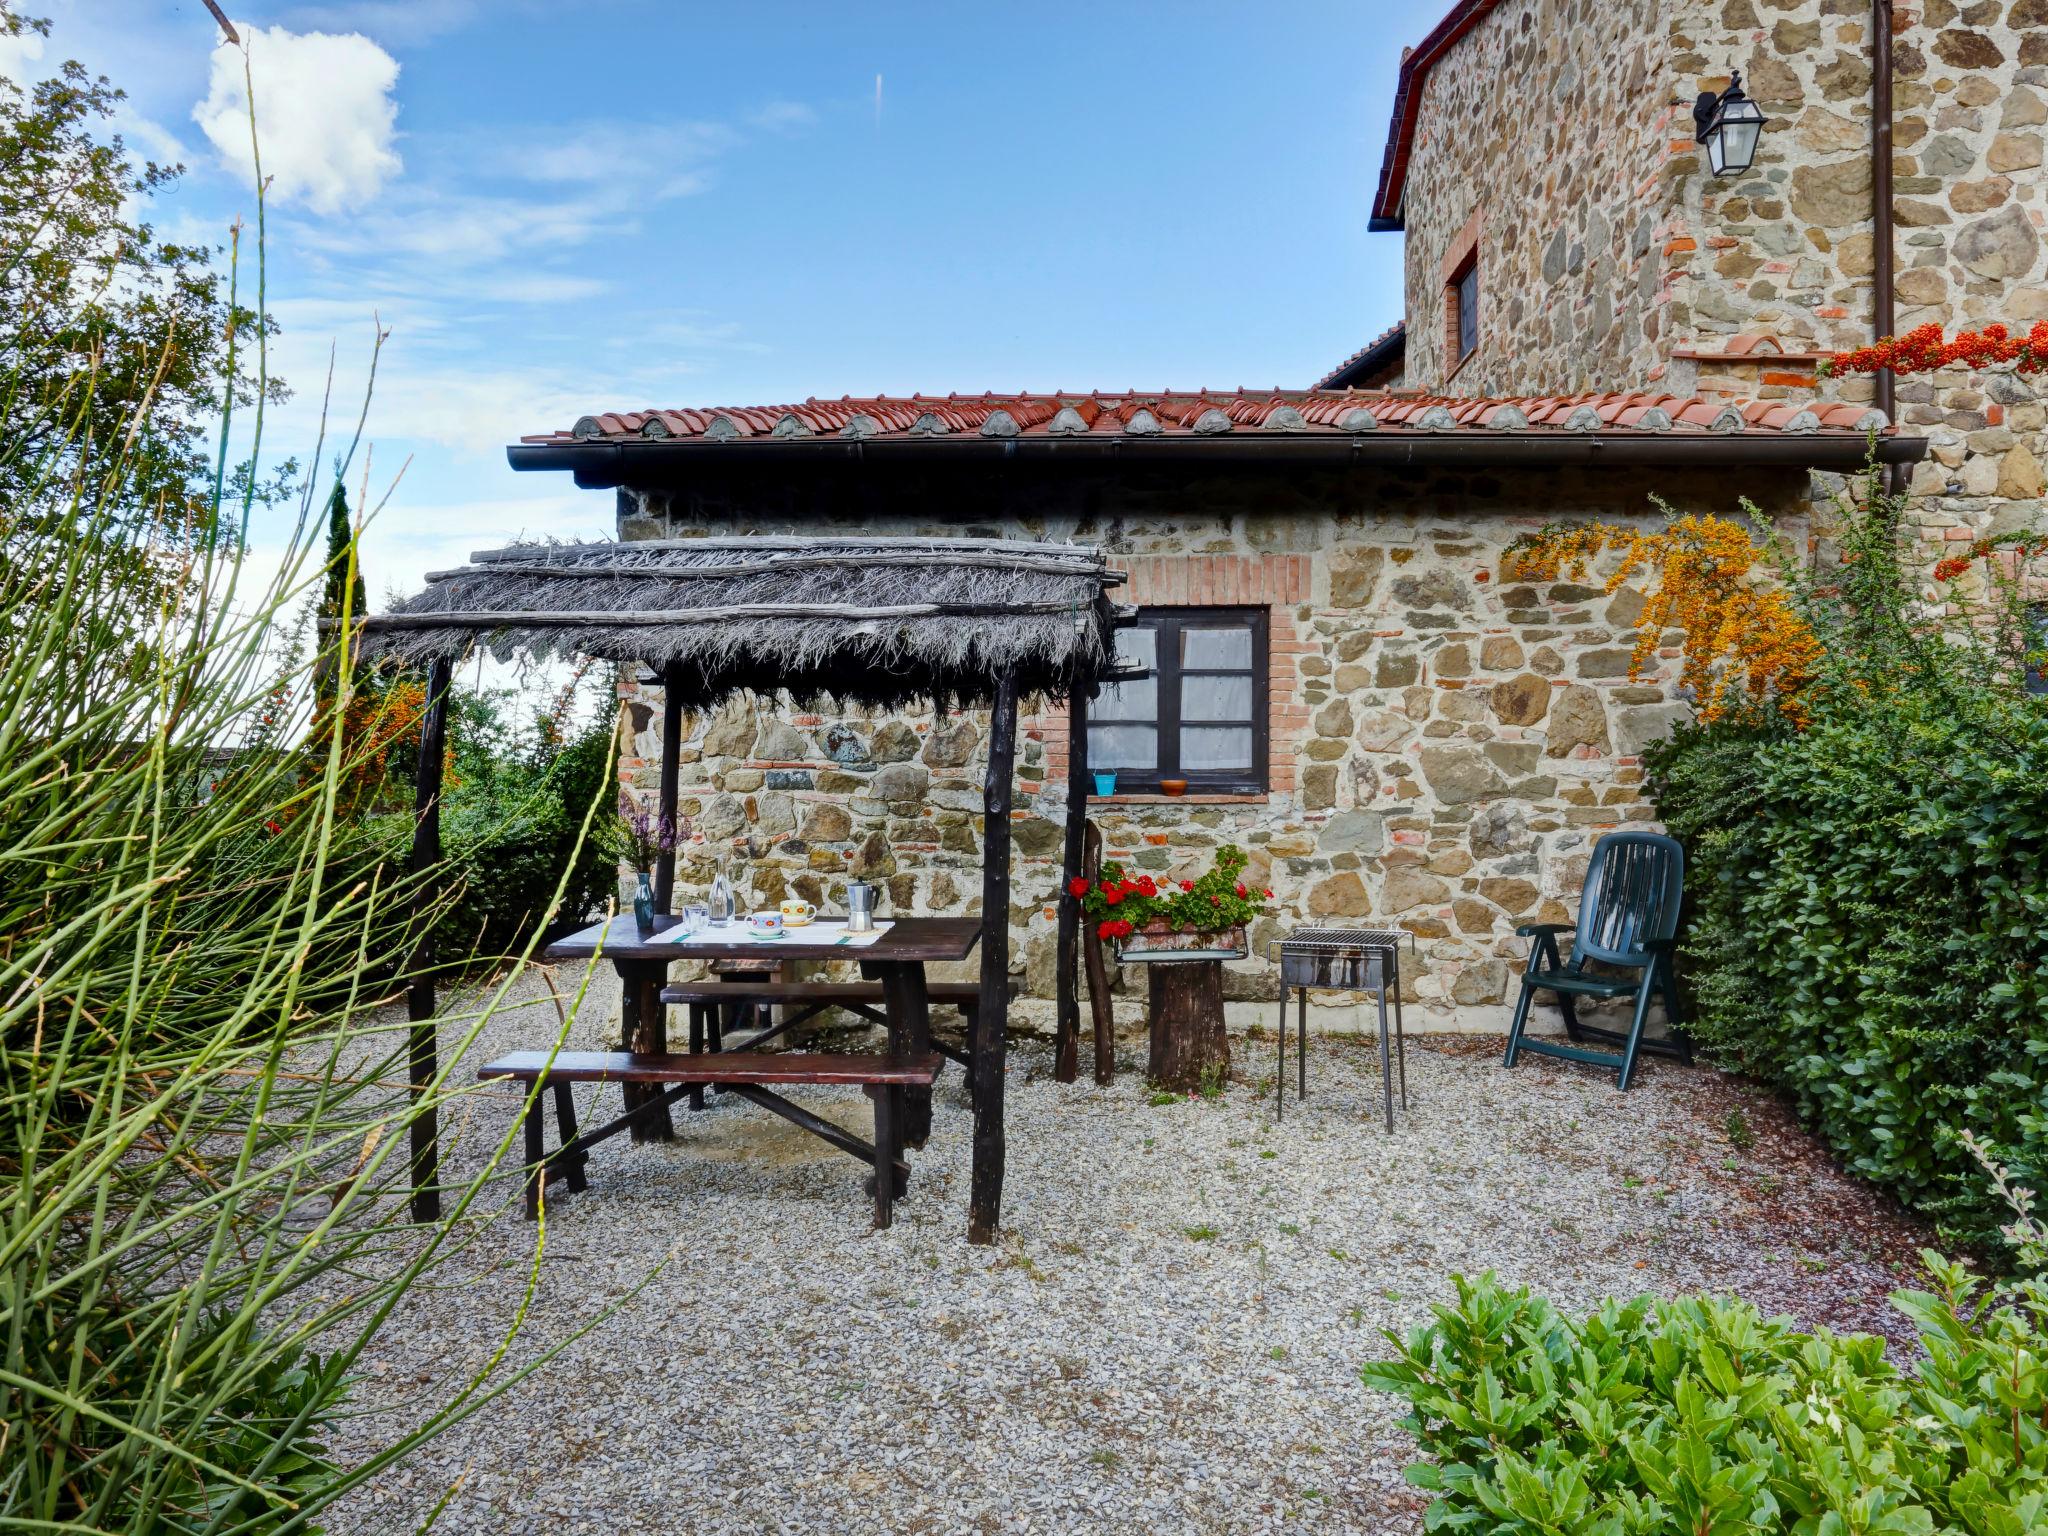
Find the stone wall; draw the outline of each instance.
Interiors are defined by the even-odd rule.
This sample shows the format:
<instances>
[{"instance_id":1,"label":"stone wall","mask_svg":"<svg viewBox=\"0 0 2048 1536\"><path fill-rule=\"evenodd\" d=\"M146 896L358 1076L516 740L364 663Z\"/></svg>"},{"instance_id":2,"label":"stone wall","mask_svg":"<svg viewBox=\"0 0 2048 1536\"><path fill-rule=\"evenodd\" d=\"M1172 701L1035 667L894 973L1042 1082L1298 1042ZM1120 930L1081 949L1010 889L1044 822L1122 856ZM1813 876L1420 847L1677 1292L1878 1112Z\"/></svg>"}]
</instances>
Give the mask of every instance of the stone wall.
<instances>
[{"instance_id":1,"label":"stone wall","mask_svg":"<svg viewBox=\"0 0 2048 1536\"><path fill-rule=\"evenodd\" d=\"M1466 395L1560 393L1640 382L1668 347L1663 261L1670 192L1664 177L1676 128L1660 0L1505 0L1428 72L1404 198L1408 387ZM1446 259L1475 214L1479 220L1480 336L1478 351L1453 373L1445 348Z\"/></svg>"},{"instance_id":2,"label":"stone wall","mask_svg":"<svg viewBox=\"0 0 2048 1536\"><path fill-rule=\"evenodd\" d=\"M1627 677L1638 594L1569 581L1538 585L1502 581L1502 552L1511 539L1561 515L1648 515L1651 484L1625 476L1317 474L1152 476L1010 495L1003 515L968 522L900 505L893 515L740 513L729 496L625 495L622 537L682 537L694 532L967 532L1089 541L1111 551L1132 574L1131 594L1150 605L1256 603L1272 612L1273 791L1265 797L1121 798L1091 805L1112 858L1176 878L1228 841L1244 847L1278 907L1254 943L1299 922L1392 923L1416 935L1419 952L1403 973L1413 1026L1502 1028L1525 943L1512 937L1517 922L1569 919L1592 842L1606 829L1649 822L1639 751L1685 712L1673 693L1674 658L1640 680ZM757 902L793 893L832 905L849 875L881 881L894 911L978 911L983 719L794 715L764 702L690 722L680 792L700 838L678 870L683 892L709 883L711 848L741 849L742 888ZM1066 806L1064 716L1044 711L1027 717L1020 746L1011 960L1024 986L1014 1017L1050 1028L1057 884ZM624 778L636 793L652 797L658 764L659 699L629 683ZM1233 967L1228 990L1237 1023L1264 1018L1274 973L1257 960ZM1797 511L1805 477L1773 471L1739 486L1771 510ZM1118 1004L1126 1023L1142 1017L1142 978L1131 979ZM1350 1009L1328 1006L1325 1027L1350 1027Z\"/></svg>"},{"instance_id":3,"label":"stone wall","mask_svg":"<svg viewBox=\"0 0 2048 1536\"><path fill-rule=\"evenodd\" d=\"M1873 339L1870 12L1868 0L1668 0L1608 7L1557 0L1506 0L1429 72L1405 202L1410 384L1464 394L1652 388L1744 398L1873 398L1869 377L1818 381L1816 356ZM1900 0L1893 35L1897 330L1935 321L1947 329L2048 318L2048 171L2048 0ZM1931 455L1910 478L1928 564L1975 535L2040 524L2048 415L2041 379L1960 371L1898 382L1899 421L1930 438ZM1699 91L1721 89L1736 68L1769 118L1752 172L1734 180L1711 178L1692 139L1690 104ZM1442 350L1442 261L1477 208L1481 217L1482 339L1478 355L1447 380Z\"/></svg>"},{"instance_id":4,"label":"stone wall","mask_svg":"<svg viewBox=\"0 0 2048 1536\"><path fill-rule=\"evenodd\" d=\"M1872 42L1867 4L1854 0L1684 0L1674 15L1671 55L1684 92L1719 88L1735 66L1770 118L1753 173L1734 182L1711 180L1697 162L1675 183L1674 238L1693 242L1673 280L1673 334L1683 342L1664 381L1678 392L1872 399L1875 385L1867 376L1817 383L1809 354L1866 344L1873 336L1873 211L1869 153ZM1951 332L1997 320L2027 324L2048 316L2048 174L2043 171L2043 132L2048 120L2048 0L1927 0L1894 10L1894 236L1897 331L1933 321ZM1959 540L2039 523L2048 420L2034 380L1960 370L1898 381L1898 419L1931 439L1931 453L1910 480L1929 564ZM1737 337L1775 340L1735 361L1715 361Z\"/></svg>"}]
</instances>

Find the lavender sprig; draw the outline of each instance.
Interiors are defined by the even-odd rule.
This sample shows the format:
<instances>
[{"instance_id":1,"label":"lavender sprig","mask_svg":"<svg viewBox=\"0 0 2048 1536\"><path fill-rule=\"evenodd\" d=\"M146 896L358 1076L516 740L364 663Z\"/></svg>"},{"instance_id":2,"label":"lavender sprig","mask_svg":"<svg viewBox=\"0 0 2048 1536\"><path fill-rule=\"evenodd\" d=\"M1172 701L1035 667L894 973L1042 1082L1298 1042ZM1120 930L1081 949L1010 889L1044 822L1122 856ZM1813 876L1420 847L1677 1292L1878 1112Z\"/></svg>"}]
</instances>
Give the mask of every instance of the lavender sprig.
<instances>
[{"instance_id":1,"label":"lavender sprig","mask_svg":"<svg viewBox=\"0 0 2048 1536\"><path fill-rule=\"evenodd\" d=\"M635 870L644 873L650 871L661 856L672 852L689 833L689 817L675 819L632 808L622 802L620 814L625 856Z\"/></svg>"}]
</instances>

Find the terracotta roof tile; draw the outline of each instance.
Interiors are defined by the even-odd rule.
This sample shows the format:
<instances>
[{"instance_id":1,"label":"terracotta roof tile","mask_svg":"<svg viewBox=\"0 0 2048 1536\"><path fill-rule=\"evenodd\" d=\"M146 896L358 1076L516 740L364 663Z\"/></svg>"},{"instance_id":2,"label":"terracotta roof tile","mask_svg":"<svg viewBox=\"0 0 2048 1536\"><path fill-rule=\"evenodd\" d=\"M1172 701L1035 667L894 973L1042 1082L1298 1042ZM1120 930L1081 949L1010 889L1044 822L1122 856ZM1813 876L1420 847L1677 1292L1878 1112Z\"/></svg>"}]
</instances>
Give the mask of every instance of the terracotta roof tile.
<instances>
[{"instance_id":1,"label":"terracotta roof tile","mask_svg":"<svg viewBox=\"0 0 2048 1536\"><path fill-rule=\"evenodd\" d=\"M1498 0L1456 0L1448 13L1415 48L1405 52L1398 73L1390 129L1368 227L1375 232L1403 229L1403 209L1406 176L1416 134L1426 79L1433 65L1497 6Z\"/></svg>"},{"instance_id":2,"label":"terracotta roof tile","mask_svg":"<svg viewBox=\"0 0 2048 1536\"><path fill-rule=\"evenodd\" d=\"M1312 389L1320 390L1344 387L1350 383L1373 384L1376 380L1347 378L1356 373L1381 373L1393 366L1405 351L1405 322L1398 321L1370 342L1346 358L1312 385Z\"/></svg>"},{"instance_id":3,"label":"terracotta roof tile","mask_svg":"<svg viewBox=\"0 0 2048 1536\"><path fill-rule=\"evenodd\" d=\"M1455 398L1401 391L1273 390L839 398L778 405L607 412L585 416L565 430L526 436L522 443L546 445L614 441L722 444L797 437L893 438L1115 436L1210 437L1252 431L1309 436L1364 432L1458 432L1539 435L1586 431L1698 434L1733 430L1735 412L1748 432L1860 435L1875 427L1892 432L1879 413L1864 405L1802 401L1701 399L1653 391L1588 393L1566 396Z\"/></svg>"}]
</instances>

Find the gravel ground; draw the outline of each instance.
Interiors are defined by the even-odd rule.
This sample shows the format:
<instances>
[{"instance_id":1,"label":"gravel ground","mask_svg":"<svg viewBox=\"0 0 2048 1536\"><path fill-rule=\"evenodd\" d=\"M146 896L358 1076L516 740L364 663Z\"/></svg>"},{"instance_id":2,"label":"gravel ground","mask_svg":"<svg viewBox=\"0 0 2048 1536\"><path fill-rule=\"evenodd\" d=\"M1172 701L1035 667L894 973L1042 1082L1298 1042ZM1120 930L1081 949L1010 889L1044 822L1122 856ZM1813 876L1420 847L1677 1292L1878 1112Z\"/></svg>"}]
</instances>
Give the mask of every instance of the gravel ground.
<instances>
[{"instance_id":1,"label":"gravel ground","mask_svg":"<svg viewBox=\"0 0 2048 1536\"><path fill-rule=\"evenodd\" d=\"M1492 1268L1577 1310L1608 1294L1730 1289L1809 1324L1898 1329L1882 1297L1898 1284L1924 1234L1842 1174L1767 1100L1720 1074L1652 1059L1625 1096L1605 1073L1535 1058L1504 1072L1494 1040L1431 1036L1409 1042L1411 1110L1390 1139L1379 1125L1376 1056L1358 1041L1311 1042L1310 1099L1276 1124L1255 1079L1213 1101L1152 1102L1129 1055L1113 1088L1055 1085L1045 1047L1012 1048L1004 1242L990 1249L964 1243L970 1119L956 1068L941 1079L932 1134L890 1232L872 1233L859 1164L739 1101L677 1117L679 1140L661 1147L610 1141L593 1154L587 1193L551 1199L536 1293L504 1360L513 1369L615 1309L542 1370L335 1511L330 1532L412 1532L454 1485L437 1532L1215 1532L1420 1530L1420 1501L1399 1477L1410 1448L1391 1403L1362 1389L1356 1368L1449 1293L1449 1274ZM346 1458L387 1442L505 1343L532 1270L537 1233L510 1204L399 1310L380 1339L339 1447ZM502 1093L480 1090L453 1125L450 1173L472 1169L514 1112ZM524 1007L492 1022L483 1051L544 1043L553 1012ZM806 1089L792 1095L865 1134L868 1104L855 1091ZM1238 1043L1240 1074L1267 1071L1267 1042ZM586 1091L578 1113L615 1114L616 1090ZM594 988L589 1019L611 1003Z\"/></svg>"}]
</instances>

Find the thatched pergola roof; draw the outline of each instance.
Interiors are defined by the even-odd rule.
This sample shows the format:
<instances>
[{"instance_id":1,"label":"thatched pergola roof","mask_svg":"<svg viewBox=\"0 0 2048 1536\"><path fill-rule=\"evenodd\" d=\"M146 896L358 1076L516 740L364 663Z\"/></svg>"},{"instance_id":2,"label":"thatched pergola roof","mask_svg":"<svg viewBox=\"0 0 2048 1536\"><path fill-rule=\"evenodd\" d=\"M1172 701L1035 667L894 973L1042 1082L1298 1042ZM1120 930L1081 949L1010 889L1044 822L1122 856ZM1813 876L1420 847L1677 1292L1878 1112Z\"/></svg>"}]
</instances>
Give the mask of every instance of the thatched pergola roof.
<instances>
[{"instance_id":1,"label":"thatched pergola roof","mask_svg":"<svg viewBox=\"0 0 2048 1536\"><path fill-rule=\"evenodd\" d=\"M1072 960L1079 908L1068 883L1081 867L1088 694L1114 670L1114 628L1128 614L1106 596L1123 578L1094 547L991 539L758 536L558 545L532 543L479 553L462 569L430 573L425 591L361 622L362 654L426 664L427 707L421 731L412 868L429 871L441 858L439 813L452 661L473 647L650 664L663 692L658 810L665 819L677 814L684 710L712 707L738 691L888 708L918 701L987 703L979 997L973 1032L974 1157L969 1200L969 1240L993 1242L999 1217L1003 1169L1004 1028L1009 956L1010 825L1020 696L1041 693L1066 699L1074 729L1061 900L1063 1019L1074 1019ZM411 968L409 1081L422 1090L438 1075L429 891L421 885L413 906L420 939ZM632 1051L666 1052L665 1015L659 997L663 959L653 980L621 968ZM430 1114L413 1122L414 1217L438 1218L438 1128ZM891 1036L924 1047L925 990L920 962L901 973L908 1001L890 1002ZM652 891L658 911L672 912L676 854L660 855Z\"/></svg>"},{"instance_id":2,"label":"thatched pergola roof","mask_svg":"<svg viewBox=\"0 0 2048 1536\"><path fill-rule=\"evenodd\" d=\"M362 623L364 654L418 662L483 646L502 657L518 651L645 663L671 677L686 706L708 707L740 689L888 708L921 699L976 701L992 698L999 678L1012 674L1021 693L1067 694L1111 669L1118 607L1105 594L1124 577L1091 547L1006 540L764 536L557 545L525 544L476 553L467 567L429 574L427 590Z\"/></svg>"}]
</instances>

